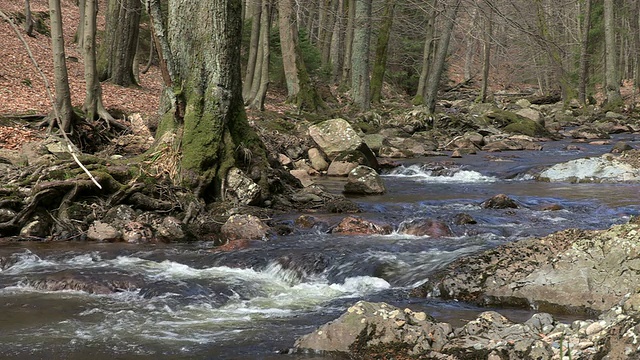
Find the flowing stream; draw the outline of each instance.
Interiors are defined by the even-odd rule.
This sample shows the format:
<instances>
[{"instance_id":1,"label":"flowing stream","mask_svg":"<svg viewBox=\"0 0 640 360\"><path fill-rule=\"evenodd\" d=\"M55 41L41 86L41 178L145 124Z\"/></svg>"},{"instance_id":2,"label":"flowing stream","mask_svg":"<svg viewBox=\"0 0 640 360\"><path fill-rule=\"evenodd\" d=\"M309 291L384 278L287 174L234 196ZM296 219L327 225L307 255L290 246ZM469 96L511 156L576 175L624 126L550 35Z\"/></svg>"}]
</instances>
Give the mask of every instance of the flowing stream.
<instances>
[{"instance_id":1,"label":"flowing stream","mask_svg":"<svg viewBox=\"0 0 640 360\"><path fill-rule=\"evenodd\" d=\"M427 312L438 319L458 325L485 310L467 304L409 297L408 290L426 280L431 272L462 256L527 237L544 235L567 228L602 229L640 214L640 184L579 184L534 182L533 175L545 166L579 157L596 156L608 151L612 145L581 145L581 151L565 151L566 141L544 143L544 151L528 152L483 153L461 159L437 158L410 159L383 176L389 192L382 196L352 198L365 210L360 216L393 224L395 228L404 221L424 217L439 219L451 224L455 214L466 213L476 219L479 224L451 226L456 236L439 240L396 233L384 236L341 236L326 233L326 229L336 224L342 216L314 214L326 224L313 230L253 243L251 247L231 252L220 252L207 243L156 245L77 243L48 244L26 243L0 245L0 358L43 359L339 359L328 355L285 354L296 338L335 318L357 300L382 301ZM41 291L36 285L51 277L76 277L102 285L126 280L135 287L112 294L91 294L80 291ZM498 210L480 208L481 202L499 193L507 194L521 205L520 209ZM525 321L534 310L500 310L514 321ZM340 192L343 181L328 179L322 181L331 191ZM622 139L638 147L640 136L622 135L613 140ZM542 212L542 206L558 204L563 210ZM274 220L290 224L299 213Z\"/></svg>"}]
</instances>

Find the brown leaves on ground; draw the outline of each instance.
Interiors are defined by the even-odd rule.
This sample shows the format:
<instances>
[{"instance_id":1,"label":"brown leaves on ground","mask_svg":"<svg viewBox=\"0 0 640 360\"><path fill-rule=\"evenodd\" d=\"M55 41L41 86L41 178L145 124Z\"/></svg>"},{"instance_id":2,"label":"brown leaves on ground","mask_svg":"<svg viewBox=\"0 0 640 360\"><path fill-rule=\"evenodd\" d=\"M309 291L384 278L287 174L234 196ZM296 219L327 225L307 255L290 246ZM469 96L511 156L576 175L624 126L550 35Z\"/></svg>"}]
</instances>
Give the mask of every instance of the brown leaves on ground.
<instances>
[{"instance_id":1,"label":"brown leaves on ground","mask_svg":"<svg viewBox=\"0 0 640 360\"><path fill-rule=\"evenodd\" d=\"M45 83L31 61L23 44L7 22L0 20L0 52L2 60L0 64L0 117L12 114L48 114L53 108L46 91ZM156 113L162 88L162 80L158 67L153 67L145 74L140 74L140 86L127 88L103 82L103 101L107 109L117 109L126 114L141 113L146 121ZM80 107L84 101L85 93L84 68L81 54L73 40L79 20L79 12L74 0L62 0L61 2L68 73L73 105ZM50 37L34 31L35 37L26 36L21 24L16 24L29 46L37 63L47 78L54 93L54 80L53 61ZM24 2L15 0L0 0L0 10L13 19L13 14L20 13L24 14ZM41 12L48 13L48 0L31 0L31 9L33 14ZM1 134L14 134L13 137L20 139L26 130L13 127L8 129L0 126ZM104 11L106 7L106 0L99 0L99 9L98 30L104 30ZM11 140L11 135L6 135L10 140L0 137L0 147L10 147L15 141Z\"/></svg>"},{"instance_id":2,"label":"brown leaves on ground","mask_svg":"<svg viewBox=\"0 0 640 360\"><path fill-rule=\"evenodd\" d=\"M23 129L16 127L10 127L0 126L0 147L7 149L14 150L19 150L24 143L34 141L40 138L39 132L33 130Z\"/></svg>"}]
</instances>

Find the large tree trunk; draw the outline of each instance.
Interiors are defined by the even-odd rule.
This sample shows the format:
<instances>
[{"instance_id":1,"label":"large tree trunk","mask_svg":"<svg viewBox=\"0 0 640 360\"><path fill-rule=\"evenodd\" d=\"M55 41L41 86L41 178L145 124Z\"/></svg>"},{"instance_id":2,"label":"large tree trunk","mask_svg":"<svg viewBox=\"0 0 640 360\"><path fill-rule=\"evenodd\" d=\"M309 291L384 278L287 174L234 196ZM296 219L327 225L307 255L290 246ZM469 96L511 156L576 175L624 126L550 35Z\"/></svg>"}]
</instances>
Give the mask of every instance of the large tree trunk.
<instances>
[{"instance_id":1,"label":"large tree trunk","mask_svg":"<svg viewBox=\"0 0 640 360\"><path fill-rule=\"evenodd\" d=\"M288 101L295 104L299 110L315 111L317 108L322 106L322 102L312 85L304 63L302 58L298 36L298 29L295 15L293 11L293 0L279 0L278 3L280 40L283 64L288 93Z\"/></svg>"},{"instance_id":2,"label":"large tree trunk","mask_svg":"<svg viewBox=\"0 0 640 360\"><path fill-rule=\"evenodd\" d=\"M85 0L78 0L79 14L79 20L75 35L74 36L74 40L80 53L82 53L84 48L84 34L85 4Z\"/></svg>"},{"instance_id":3,"label":"large tree trunk","mask_svg":"<svg viewBox=\"0 0 640 360\"><path fill-rule=\"evenodd\" d=\"M619 73L616 51L615 17L614 8L614 0L604 0L604 19L605 41L605 63L606 67L605 78L605 84L607 107L611 109L614 109L621 106L623 101L620 94Z\"/></svg>"},{"instance_id":4,"label":"large tree trunk","mask_svg":"<svg viewBox=\"0 0 640 360\"><path fill-rule=\"evenodd\" d=\"M105 38L102 42L99 50L98 73L101 81L109 80L112 83L123 86L128 86L136 84L133 64L137 48L141 10L142 10L142 4L140 0L109 0L106 18Z\"/></svg>"},{"instance_id":5,"label":"large tree trunk","mask_svg":"<svg viewBox=\"0 0 640 360\"><path fill-rule=\"evenodd\" d=\"M354 32L351 61L352 76L351 77L351 91L354 102L359 106L361 110L368 110L370 107L370 79L369 75L370 67L369 55L371 31L371 21L372 5L370 0L356 0L356 10Z\"/></svg>"},{"instance_id":6,"label":"large tree trunk","mask_svg":"<svg viewBox=\"0 0 640 360\"><path fill-rule=\"evenodd\" d=\"M453 0L453 4L449 5L445 13L444 26L438 46L433 65L428 77L424 99L424 103L432 114L435 112L435 108L440 80L443 72L446 59L448 52L449 44L454 25L457 12L461 2L461 0Z\"/></svg>"},{"instance_id":7,"label":"large tree trunk","mask_svg":"<svg viewBox=\"0 0 640 360\"><path fill-rule=\"evenodd\" d=\"M61 11L60 0L49 0L49 5L51 24L51 34L53 54L56 100L56 105L58 117L58 123L62 130L67 133L71 131L76 117L72 107L64 47L63 30L61 16Z\"/></svg>"},{"instance_id":8,"label":"large tree trunk","mask_svg":"<svg viewBox=\"0 0 640 360\"><path fill-rule=\"evenodd\" d=\"M394 13L394 9L396 2L395 0L387 0L383 17L383 21L379 32L377 41L373 71L371 81L371 101L374 103L379 103L381 99L382 86L386 69L387 57L387 51L389 39L393 22Z\"/></svg>"},{"instance_id":9,"label":"large tree trunk","mask_svg":"<svg viewBox=\"0 0 640 360\"><path fill-rule=\"evenodd\" d=\"M589 58L588 47L590 38L589 34L591 27L591 0L584 0L585 4L583 13L584 15L582 27L582 36L580 50L579 78L578 93L578 100L582 105L586 105L586 93L588 78L588 68Z\"/></svg>"},{"instance_id":10,"label":"large tree trunk","mask_svg":"<svg viewBox=\"0 0 640 360\"><path fill-rule=\"evenodd\" d=\"M164 54L170 64L172 91L176 102L168 104L174 110L164 114L158 132L159 136L174 134L180 138L176 143L179 149L177 180L185 186L195 189L197 194L210 201L223 196L223 186L228 170L235 166L247 169L266 195L268 188L265 169L267 165L265 147L247 122L242 97L240 51L242 20L241 14L242 0L168 0L167 40L168 52ZM162 29L158 29L158 37L162 36Z\"/></svg>"},{"instance_id":11,"label":"large tree trunk","mask_svg":"<svg viewBox=\"0 0 640 360\"><path fill-rule=\"evenodd\" d=\"M30 7L30 2L29 0L25 0L25 20L24 27L25 31L28 36L33 37L33 22L32 15Z\"/></svg>"},{"instance_id":12,"label":"large tree trunk","mask_svg":"<svg viewBox=\"0 0 640 360\"><path fill-rule=\"evenodd\" d=\"M338 5L331 43L330 59L332 66L332 80L334 83L338 83L342 74L344 55L344 45L345 41L344 36L344 20L345 0L338 0Z\"/></svg>"},{"instance_id":13,"label":"large tree trunk","mask_svg":"<svg viewBox=\"0 0 640 360\"><path fill-rule=\"evenodd\" d=\"M104 107L102 101L102 96L101 85L98 79L96 65L96 29L97 5L97 0L83 0L85 3L84 36L84 66L86 89L86 95L83 107L87 119L92 120L98 117L110 121L114 120Z\"/></svg>"}]
</instances>

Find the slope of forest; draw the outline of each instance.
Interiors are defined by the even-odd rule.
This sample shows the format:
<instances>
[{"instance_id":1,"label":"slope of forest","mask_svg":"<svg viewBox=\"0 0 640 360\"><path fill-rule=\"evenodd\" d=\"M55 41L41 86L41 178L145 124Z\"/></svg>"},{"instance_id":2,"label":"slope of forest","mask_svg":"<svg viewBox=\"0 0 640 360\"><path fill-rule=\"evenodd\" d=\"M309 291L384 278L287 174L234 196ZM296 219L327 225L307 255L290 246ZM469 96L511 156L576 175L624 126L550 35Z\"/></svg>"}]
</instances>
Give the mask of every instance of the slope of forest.
<instances>
[{"instance_id":1,"label":"slope of forest","mask_svg":"<svg viewBox=\"0 0 640 360\"><path fill-rule=\"evenodd\" d=\"M13 114L46 114L52 109L43 80L30 59L24 45L7 22L0 20L0 45L3 60L0 64L0 115ZM140 74L140 86L127 88L114 85L107 82L102 84L104 101L108 109L117 109L127 114L139 112L145 116L153 115L158 107L158 100L162 84L157 67L151 67L147 74ZM62 9L66 56L72 100L74 106L81 106L85 95L84 67L81 61L81 55L73 41L79 19L78 8L73 0L62 0ZM50 37L36 32L34 37L25 36L23 30L19 27L32 52L36 62L46 76L53 90L53 62ZM24 2L12 0L0 0L0 9L15 20L15 13L24 13ZM48 17L48 2L44 0L31 0L31 9L35 16ZM103 11L106 1L99 1L98 29L103 28Z\"/></svg>"}]
</instances>

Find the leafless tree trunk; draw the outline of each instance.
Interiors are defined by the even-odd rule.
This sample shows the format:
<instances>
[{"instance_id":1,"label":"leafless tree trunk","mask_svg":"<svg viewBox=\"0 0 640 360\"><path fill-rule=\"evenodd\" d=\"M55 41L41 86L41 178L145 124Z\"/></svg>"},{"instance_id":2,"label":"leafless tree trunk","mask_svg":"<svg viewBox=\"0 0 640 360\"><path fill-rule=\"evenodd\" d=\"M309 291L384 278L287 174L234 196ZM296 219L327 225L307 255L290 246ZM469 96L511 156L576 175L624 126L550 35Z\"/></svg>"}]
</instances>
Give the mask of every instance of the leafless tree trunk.
<instances>
[{"instance_id":1,"label":"leafless tree trunk","mask_svg":"<svg viewBox=\"0 0 640 360\"><path fill-rule=\"evenodd\" d=\"M425 41L423 49L423 54L421 70L416 95L414 99L414 104L422 104L424 101L424 97L426 89L427 80L432 62L435 48L435 43L434 39L435 31L435 24L437 13L436 8L437 0L431 0L427 3L431 13L427 20L425 28Z\"/></svg>"},{"instance_id":2,"label":"leafless tree trunk","mask_svg":"<svg viewBox=\"0 0 640 360\"><path fill-rule=\"evenodd\" d=\"M483 71L482 84L480 96L479 100L483 103L487 101L488 90L489 76L491 61L491 50L492 28L493 17L492 16L493 12L491 8L488 7L486 16L484 20L485 24L484 28L483 45Z\"/></svg>"},{"instance_id":3,"label":"leafless tree trunk","mask_svg":"<svg viewBox=\"0 0 640 360\"><path fill-rule=\"evenodd\" d=\"M62 131L69 133L73 128L76 117L72 107L65 56L60 0L49 0L49 5L51 24L51 34L53 54L54 69L56 101L57 112L59 116L58 123ZM54 124L55 116L52 116L50 127Z\"/></svg>"},{"instance_id":4,"label":"leafless tree trunk","mask_svg":"<svg viewBox=\"0 0 640 360\"><path fill-rule=\"evenodd\" d=\"M76 32L74 36L74 40L80 53L82 53L84 48L84 30L85 8L85 0L78 0L79 14L79 21L78 26Z\"/></svg>"},{"instance_id":5,"label":"leafless tree trunk","mask_svg":"<svg viewBox=\"0 0 640 360\"><path fill-rule=\"evenodd\" d=\"M33 37L33 20L31 11L30 6L30 0L25 0L25 20L24 27L25 31L28 36Z\"/></svg>"},{"instance_id":6,"label":"leafless tree trunk","mask_svg":"<svg viewBox=\"0 0 640 360\"><path fill-rule=\"evenodd\" d=\"M252 98L250 99L249 107L260 111L264 110L264 104L269 83L270 42L269 38L270 34L272 10L271 0L263 0L261 15L262 18L260 22L261 25L259 47L260 45L260 59L255 63L259 62L259 66L256 66L256 76L254 76L253 83L256 84L256 91L252 94Z\"/></svg>"},{"instance_id":7,"label":"leafless tree trunk","mask_svg":"<svg viewBox=\"0 0 640 360\"><path fill-rule=\"evenodd\" d=\"M261 20L262 5L261 0L253 0L251 8L252 29L249 44L249 48L248 61L246 69L246 73L243 85L243 97L246 103L252 100L251 91L252 85L254 81L254 77L256 68L261 30L260 22Z\"/></svg>"},{"instance_id":8,"label":"leafless tree trunk","mask_svg":"<svg viewBox=\"0 0 640 360\"><path fill-rule=\"evenodd\" d=\"M86 86L86 95L83 107L87 119L92 120L96 118L101 118L110 122L114 120L112 116L105 109L102 102L102 94L101 85L98 79L96 64L96 29L97 5L97 0L85 0L84 39L84 71Z\"/></svg>"},{"instance_id":9,"label":"leafless tree trunk","mask_svg":"<svg viewBox=\"0 0 640 360\"><path fill-rule=\"evenodd\" d=\"M478 27L478 16L479 14L477 1L471 9L471 22L469 28L467 32L465 41L466 45L465 54L465 59L463 71L463 81L467 82L471 80L473 76L472 74L473 60L475 52L476 44L476 40L475 33Z\"/></svg>"},{"instance_id":10,"label":"leafless tree trunk","mask_svg":"<svg viewBox=\"0 0 640 360\"><path fill-rule=\"evenodd\" d=\"M455 19L461 0L453 0L453 3L449 4L445 12L444 27L441 35L436 54L434 59L434 63L429 73L427 80L424 102L428 109L431 113L435 112L435 107L437 98L438 88L444 67L449 48L449 44L455 21Z\"/></svg>"},{"instance_id":11,"label":"leafless tree trunk","mask_svg":"<svg viewBox=\"0 0 640 360\"><path fill-rule=\"evenodd\" d=\"M605 60L606 64L605 81L607 107L613 109L614 109L622 105L622 100L620 92L619 75L618 63L616 57L616 48L615 19L614 0L604 0L604 19L605 41Z\"/></svg>"},{"instance_id":12,"label":"leafless tree trunk","mask_svg":"<svg viewBox=\"0 0 640 360\"><path fill-rule=\"evenodd\" d=\"M354 28L353 45L351 59L351 67L352 71L351 82L351 91L354 102L360 107L360 109L365 111L370 108L370 54L371 20L372 6L370 0L356 0L356 12Z\"/></svg>"},{"instance_id":13,"label":"leafless tree trunk","mask_svg":"<svg viewBox=\"0 0 640 360\"><path fill-rule=\"evenodd\" d=\"M350 88L351 84L351 61L353 45L354 24L355 20L355 4L356 0L343 0L347 2L346 6L347 8L347 22L345 38L345 46L342 76L342 84Z\"/></svg>"},{"instance_id":14,"label":"leafless tree trunk","mask_svg":"<svg viewBox=\"0 0 640 360\"><path fill-rule=\"evenodd\" d=\"M589 60L588 47L590 38L589 34L591 27L591 0L584 0L584 8L583 13L584 15L582 27L582 36L580 48L579 80L578 91L578 100L582 105L586 105L586 93L588 78L588 66Z\"/></svg>"},{"instance_id":15,"label":"leafless tree trunk","mask_svg":"<svg viewBox=\"0 0 640 360\"><path fill-rule=\"evenodd\" d=\"M374 103L379 103L381 99L381 95L387 63L387 51L394 15L394 9L396 4L396 0L387 0L380 30L379 30L375 53L375 57L371 82L371 101Z\"/></svg>"},{"instance_id":16,"label":"leafless tree trunk","mask_svg":"<svg viewBox=\"0 0 640 360\"><path fill-rule=\"evenodd\" d=\"M344 55L344 47L345 43L344 32L344 22L345 0L338 0L338 7L336 13L336 20L334 24L331 46L330 60L332 64L332 79L334 83L338 83L342 74Z\"/></svg>"}]
</instances>

